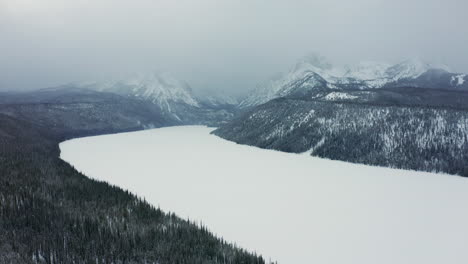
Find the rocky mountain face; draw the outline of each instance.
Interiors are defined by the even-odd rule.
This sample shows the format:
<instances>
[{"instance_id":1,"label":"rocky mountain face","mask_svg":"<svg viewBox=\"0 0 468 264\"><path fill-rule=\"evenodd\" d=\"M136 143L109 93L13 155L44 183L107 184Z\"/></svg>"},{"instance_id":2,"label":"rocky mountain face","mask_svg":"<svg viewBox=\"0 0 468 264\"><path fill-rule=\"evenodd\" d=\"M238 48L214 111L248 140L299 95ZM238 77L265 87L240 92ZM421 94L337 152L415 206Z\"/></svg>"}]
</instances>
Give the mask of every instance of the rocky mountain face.
<instances>
[{"instance_id":1,"label":"rocky mountain face","mask_svg":"<svg viewBox=\"0 0 468 264\"><path fill-rule=\"evenodd\" d=\"M417 170L436 171L468 176L468 167L466 163L468 150L468 90L467 75L452 73L445 67L432 65L414 60L406 61L396 65L376 63L363 63L353 67L336 68L319 57L312 57L300 62L288 73L270 80L261 85L245 100L240 103L240 107L247 109L245 113L217 129L213 133L228 140L259 147L297 153L306 152L310 155L352 162Z\"/></svg>"},{"instance_id":2,"label":"rocky mountain face","mask_svg":"<svg viewBox=\"0 0 468 264\"><path fill-rule=\"evenodd\" d=\"M305 58L297 63L288 73L279 75L259 85L245 100L240 103L241 108L252 107L266 102L275 98L290 96L305 96L314 97L317 92L332 90L360 90L384 88L407 87L432 88L454 90L468 90L468 75L464 74L451 73L447 66L434 65L423 62L419 60L408 60L395 65L373 62L363 62L353 66L336 67L327 62L323 57L317 56L314 56Z\"/></svg>"}]
</instances>

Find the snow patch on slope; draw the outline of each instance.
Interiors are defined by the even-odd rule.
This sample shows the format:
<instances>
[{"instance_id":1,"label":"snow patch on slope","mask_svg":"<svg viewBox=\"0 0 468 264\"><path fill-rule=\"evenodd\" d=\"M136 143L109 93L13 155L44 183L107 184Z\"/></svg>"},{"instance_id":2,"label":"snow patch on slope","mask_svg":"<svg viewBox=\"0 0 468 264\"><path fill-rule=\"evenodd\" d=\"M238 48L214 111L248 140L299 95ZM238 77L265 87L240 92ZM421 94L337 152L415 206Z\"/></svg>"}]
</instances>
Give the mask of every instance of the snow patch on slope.
<instances>
[{"instance_id":1,"label":"snow patch on slope","mask_svg":"<svg viewBox=\"0 0 468 264\"><path fill-rule=\"evenodd\" d=\"M465 79L466 75L464 74L460 74L462 75L452 76L451 79L451 83L457 86L463 85L465 83Z\"/></svg>"},{"instance_id":2,"label":"snow patch on slope","mask_svg":"<svg viewBox=\"0 0 468 264\"><path fill-rule=\"evenodd\" d=\"M337 92L333 92L328 94L323 98L326 100L332 101L341 100L350 100L357 99L358 97L353 95L347 94L349 93Z\"/></svg>"}]
</instances>

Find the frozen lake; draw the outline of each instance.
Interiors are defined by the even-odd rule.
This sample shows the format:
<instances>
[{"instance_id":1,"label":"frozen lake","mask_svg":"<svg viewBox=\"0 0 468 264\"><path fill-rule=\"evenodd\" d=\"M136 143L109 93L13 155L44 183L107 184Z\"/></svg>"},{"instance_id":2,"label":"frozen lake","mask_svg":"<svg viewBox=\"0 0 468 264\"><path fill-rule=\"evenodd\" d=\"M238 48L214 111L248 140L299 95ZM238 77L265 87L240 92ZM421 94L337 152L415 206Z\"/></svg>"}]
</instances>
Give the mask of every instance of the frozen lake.
<instances>
[{"instance_id":1,"label":"frozen lake","mask_svg":"<svg viewBox=\"0 0 468 264\"><path fill-rule=\"evenodd\" d=\"M129 190L164 210L174 212L181 217L202 222L218 235L251 251L255 251L282 264L300 263L413 264L468 263L468 179L454 176L373 167L315 158L305 155L290 154L238 145L209 134L212 129L198 126L184 126L76 139L61 143L61 158L91 178L102 180Z\"/></svg>"}]
</instances>

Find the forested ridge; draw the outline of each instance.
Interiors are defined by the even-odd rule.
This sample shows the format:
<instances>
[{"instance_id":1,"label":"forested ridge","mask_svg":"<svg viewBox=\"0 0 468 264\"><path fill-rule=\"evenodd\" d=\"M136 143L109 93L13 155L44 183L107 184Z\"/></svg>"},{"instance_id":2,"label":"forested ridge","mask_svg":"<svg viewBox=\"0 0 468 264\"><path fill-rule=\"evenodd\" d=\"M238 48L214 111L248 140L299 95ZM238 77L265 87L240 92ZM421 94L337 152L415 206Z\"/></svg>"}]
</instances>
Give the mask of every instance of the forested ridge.
<instances>
[{"instance_id":1,"label":"forested ridge","mask_svg":"<svg viewBox=\"0 0 468 264\"><path fill-rule=\"evenodd\" d=\"M222 126L212 133L235 142L265 148L297 153L309 151L311 155L320 157L357 163L423 171L440 172L468 176L468 107L466 103L468 93L417 88L400 88L396 89L378 89L374 91L353 90L328 92L314 98L302 96L279 98L251 109L238 118Z\"/></svg>"},{"instance_id":2,"label":"forested ridge","mask_svg":"<svg viewBox=\"0 0 468 264\"><path fill-rule=\"evenodd\" d=\"M248 252L213 235L207 228L179 218L173 214L161 211L140 198L115 186L87 178L59 158L58 143L69 138L83 136L143 129L143 124L136 125L118 111L105 110L101 102L96 102L102 106L88 105L89 113L73 104L65 106L61 103L33 105L24 103L0 106L0 263L261 263L265 263L262 257ZM150 124L165 125L161 120L147 120ZM70 122L65 124L53 116L62 117ZM136 110L132 113L137 116L143 113Z\"/></svg>"}]
</instances>

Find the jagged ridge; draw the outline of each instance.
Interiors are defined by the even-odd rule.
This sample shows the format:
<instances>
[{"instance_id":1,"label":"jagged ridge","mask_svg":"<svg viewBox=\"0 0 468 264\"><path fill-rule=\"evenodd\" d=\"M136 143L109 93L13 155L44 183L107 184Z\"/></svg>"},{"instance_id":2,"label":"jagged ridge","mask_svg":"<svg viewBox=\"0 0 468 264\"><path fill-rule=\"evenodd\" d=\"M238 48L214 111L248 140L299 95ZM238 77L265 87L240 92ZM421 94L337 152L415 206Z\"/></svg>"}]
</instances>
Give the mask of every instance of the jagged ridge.
<instances>
[{"instance_id":1,"label":"jagged ridge","mask_svg":"<svg viewBox=\"0 0 468 264\"><path fill-rule=\"evenodd\" d=\"M250 107L264 103L275 98L300 94L314 96L317 90L363 89L372 89L394 87L409 87L432 88L455 89L468 89L467 75L463 74L451 73L447 66L430 64L417 59L407 60L395 65L391 65L386 63L370 62L362 62L355 66L336 67L326 61L324 57L313 55L300 60L287 74L278 75L271 79L261 84L244 100L240 104L241 108Z\"/></svg>"}]
</instances>

